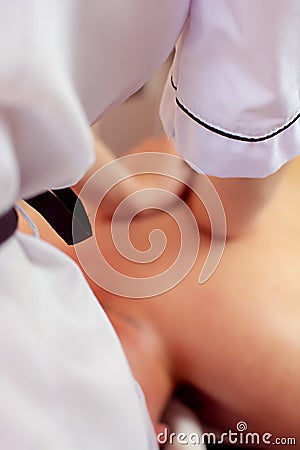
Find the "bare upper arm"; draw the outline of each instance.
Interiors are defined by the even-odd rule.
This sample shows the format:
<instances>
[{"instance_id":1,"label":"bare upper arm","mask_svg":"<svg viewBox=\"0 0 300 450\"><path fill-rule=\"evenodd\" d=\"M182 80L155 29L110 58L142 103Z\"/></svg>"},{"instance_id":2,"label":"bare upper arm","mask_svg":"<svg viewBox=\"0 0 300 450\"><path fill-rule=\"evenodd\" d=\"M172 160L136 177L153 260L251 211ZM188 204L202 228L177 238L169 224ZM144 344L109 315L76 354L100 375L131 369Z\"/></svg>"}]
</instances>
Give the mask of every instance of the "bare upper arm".
<instances>
[{"instance_id":1,"label":"bare upper arm","mask_svg":"<svg viewBox=\"0 0 300 450\"><path fill-rule=\"evenodd\" d=\"M214 186L222 202L226 216L227 226L227 237L235 237L248 228L255 220L266 204L271 200L282 177L285 171L287 165L274 174L268 177L260 179L256 178L226 178L208 177ZM187 202L194 214L199 225L200 229L210 230L210 222L204 205L198 199L194 193L190 192ZM204 186L203 179L203 175L195 174L194 184L201 192L201 185ZM206 205L208 210L215 205Z\"/></svg>"}]
</instances>

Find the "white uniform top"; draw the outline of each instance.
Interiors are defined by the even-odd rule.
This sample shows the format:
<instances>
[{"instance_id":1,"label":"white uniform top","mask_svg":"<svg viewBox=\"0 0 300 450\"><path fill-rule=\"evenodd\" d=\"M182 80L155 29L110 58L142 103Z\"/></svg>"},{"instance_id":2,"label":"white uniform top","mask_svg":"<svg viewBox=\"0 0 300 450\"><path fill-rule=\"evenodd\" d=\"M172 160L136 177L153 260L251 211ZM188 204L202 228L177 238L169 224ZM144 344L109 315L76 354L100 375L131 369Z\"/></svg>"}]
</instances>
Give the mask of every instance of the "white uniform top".
<instances>
[{"instance_id":1,"label":"white uniform top","mask_svg":"<svg viewBox=\"0 0 300 450\"><path fill-rule=\"evenodd\" d=\"M0 10L0 215L9 209L19 197L32 196L46 189L63 187L75 183L93 162L89 125L114 104L122 101L141 86L171 51L190 13L190 19L179 43L173 74L173 83L177 91L168 85L162 108L166 130L175 138L177 149L193 163L209 174L224 176L263 176L275 170L295 153L298 146L298 123L292 124L298 113L299 59L299 0L218 0L50 0L1 0ZM0 447L6 450L136 450L145 450L156 446L149 441L149 428L123 352L111 326L75 264L57 250L39 240L17 233L0 247Z\"/></svg>"},{"instance_id":2,"label":"white uniform top","mask_svg":"<svg viewBox=\"0 0 300 450\"><path fill-rule=\"evenodd\" d=\"M300 0L192 0L190 18L178 43L175 60L164 94L161 113L166 133L174 139L177 151L195 167L207 174L222 177L264 177L276 171L300 151L300 129L299 125L300 107L299 89L300 83Z\"/></svg>"}]
</instances>

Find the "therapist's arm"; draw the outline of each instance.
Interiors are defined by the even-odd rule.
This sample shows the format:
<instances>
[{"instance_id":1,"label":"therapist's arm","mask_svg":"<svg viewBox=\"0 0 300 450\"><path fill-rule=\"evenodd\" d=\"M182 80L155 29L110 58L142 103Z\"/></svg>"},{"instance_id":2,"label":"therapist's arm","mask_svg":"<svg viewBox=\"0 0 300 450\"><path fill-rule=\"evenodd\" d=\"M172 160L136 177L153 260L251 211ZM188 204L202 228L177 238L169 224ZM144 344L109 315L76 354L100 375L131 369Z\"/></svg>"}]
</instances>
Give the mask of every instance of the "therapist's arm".
<instances>
[{"instance_id":1,"label":"therapist's arm","mask_svg":"<svg viewBox=\"0 0 300 450\"><path fill-rule=\"evenodd\" d=\"M276 173L266 178L228 178L208 177L214 186L222 202L226 217L228 238L233 238L250 229L266 206L270 202L285 171L287 164ZM175 158L174 164L178 164L177 170L179 179L183 180L183 183L178 183L167 178L162 179L158 176L129 177L127 181L122 183L116 188L111 191L102 208L104 216L111 217L120 201L142 188L153 187L159 187L169 190L179 196L183 195L183 186L191 183L195 190L199 192L207 186L207 181L203 180L203 175L198 174L178 158L178 162ZM91 175L105 165L115 160L116 156L98 137L95 141L96 160L94 165L84 177L74 188L78 194ZM211 225L206 209L191 190L189 194L185 199L196 219L201 231L209 232ZM166 139L152 139L134 149L133 153L138 152L153 151L158 148L162 151L173 155L177 154L170 140ZM126 167L117 165L117 169L123 173L115 174L116 178L126 176ZM100 193L95 190L94 195L89 201L98 205ZM137 210L142 205L132 204L132 209ZM214 207L213 203L205 205L208 210Z\"/></svg>"},{"instance_id":2,"label":"therapist's arm","mask_svg":"<svg viewBox=\"0 0 300 450\"><path fill-rule=\"evenodd\" d=\"M127 165L126 158L119 163L113 164L118 158L110 148L99 138L95 136L94 140L95 156L95 162L93 166L77 184L72 189L79 195L84 186L97 171L98 173L97 182L93 184L94 188L85 202L88 201L87 207L98 207L100 199L103 194L103 186L111 185L112 189L107 193L101 205L100 211L104 217L111 219L121 201L128 198L126 214L127 212L129 216L132 212L137 212L145 207L145 201L142 193L138 199L130 195L145 189L145 198L149 199L149 188L163 189L179 197L182 196L189 178L193 175L193 171L185 163L182 159L178 157L165 161L166 167L160 165L160 174L152 173L147 164L147 158L145 164L141 159L141 171L150 172L141 174L135 173L134 166L137 164L131 164L135 176ZM170 155L177 155L170 141L164 137L160 138L149 138L144 140L129 152L128 155L132 155L136 153L166 153ZM157 208L168 210L173 198L170 196L170 204L159 198L158 192L153 192L153 201ZM101 170L105 165L112 163L109 175L109 180L104 180L105 174ZM179 182L175 179L161 174L168 174L170 170L173 175L177 174ZM115 183L118 179L121 183ZM150 209L152 215L154 210Z\"/></svg>"},{"instance_id":3,"label":"therapist's arm","mask_svg":"<svg viewBox=\"0 0 300 450\"><path fill-rule=\"evenodd\" d=\"M225 178L209 177L219 195L223 205L226 217L227 225L227 238L233 238L250 229L256 222L260 214L271 200L285 172L287 165L274 174L265 178ZM210 222L205 208L195 195L191 192L188 197L187 202L194 214L201 230L210 230ZM194 186L200 189L203 184L203 175L194 174ZM207 205L209 210L212 205Z\"/></svg>"}]
</instances>

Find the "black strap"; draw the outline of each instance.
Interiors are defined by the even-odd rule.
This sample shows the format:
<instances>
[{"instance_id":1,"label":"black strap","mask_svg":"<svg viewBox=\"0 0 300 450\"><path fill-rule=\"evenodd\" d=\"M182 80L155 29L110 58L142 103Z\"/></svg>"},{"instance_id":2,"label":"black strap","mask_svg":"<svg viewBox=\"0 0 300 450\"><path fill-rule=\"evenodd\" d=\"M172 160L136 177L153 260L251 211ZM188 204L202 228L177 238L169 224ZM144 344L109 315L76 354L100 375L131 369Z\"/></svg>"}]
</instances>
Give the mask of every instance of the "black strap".
<instances>
[{"instance_id":1,"label":"black strap","mask_svg":"<svg viewBox=\"0 0 300 450\"><path fill-rule=\"evenodd\" d=\"M18 217L16 212L14 208L11 208L8 212L3 215L0 216L0 245L13 235L17 227L18 221Z\"/></svg>"},{"instance_id":2,"label":"black strap","mask_svg":"<svg viewBox=\"0 0 300 450\"><path fill-rule=\"evenodd\" d=\"M70 187L63 189L48 191L29 199L25 200L28 204L38 211L47 221L49 224L68 245L74 245L92 236L92 229L87 214L81 201Z\"/></svg>"}]
</instances>

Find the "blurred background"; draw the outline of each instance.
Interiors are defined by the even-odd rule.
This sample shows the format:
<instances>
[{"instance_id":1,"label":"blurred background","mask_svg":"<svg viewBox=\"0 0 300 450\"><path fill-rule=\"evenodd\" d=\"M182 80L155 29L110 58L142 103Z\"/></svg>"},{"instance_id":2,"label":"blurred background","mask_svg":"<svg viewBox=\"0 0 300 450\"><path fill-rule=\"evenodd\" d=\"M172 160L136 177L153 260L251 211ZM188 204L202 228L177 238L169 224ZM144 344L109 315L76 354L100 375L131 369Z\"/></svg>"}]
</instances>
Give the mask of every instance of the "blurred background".
<instances>
[{"instance_id":1,"label":"blurred background","mask_svg":"<svg viewBox=\"0 0 300 450\"><path fill-rule=\"evenodd\" d=\"M159 109L161 97L164 86L172 59L172 55L168 59L154 75L146 85L124 103L108 112L93 128L94 134L99 138L118 156L123 154L147 137L159 137L164 134L161 122L159 116Z\"/></svg>"}]
</instances>

